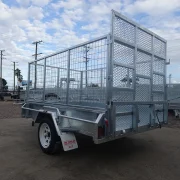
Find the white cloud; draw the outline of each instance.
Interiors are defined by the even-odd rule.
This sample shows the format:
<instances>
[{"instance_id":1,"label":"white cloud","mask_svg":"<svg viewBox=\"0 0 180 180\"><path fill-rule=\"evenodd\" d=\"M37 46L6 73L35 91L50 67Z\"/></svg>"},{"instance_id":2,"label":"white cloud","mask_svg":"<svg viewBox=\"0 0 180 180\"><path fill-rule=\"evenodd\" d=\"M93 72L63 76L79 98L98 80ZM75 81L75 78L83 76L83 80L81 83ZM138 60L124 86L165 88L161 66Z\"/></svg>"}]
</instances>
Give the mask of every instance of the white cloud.
<instances>
[{"instance_id":1,"label":"white cloud","mask_svg":"<svg viewBox=\"0 0 180 180\"><path fill-rule=\"evenodd\" d=\"M179 52L180 34L180 16L174 13L180 9L180 0L162 0L164 1L156 0L77 0L60 0L56 2L49 0L15 0L19 3L20 7L12 4L10 6L4 1L0 1L0 47L6 49L7 57L7 61L3 62L6 68L3 73L9 73L8 67L11 63L11 60L15 60L19 61L19 68L23 69L24 76L27 77L27 61L32 60L32 55L34 52L34 47L31 42L38 40L43 40L44 44L39 46L39 52L45 54L86 41L91 38L97 37L109 33L110 29L110 21L111 9L114 9L131 18L168 40L168 58L171 58L173 64L169 67L177 66L179 62L180 50ZM168 72L174 73L174 68L169 68Z\"/></svg>"},{"instance_id":2,"label":"white cloud","mask_svg":"<svg viewBox=\"0 0 180 180\"><path fill-rule=\"evenodd\" d=\"M26 7L31 4L37 6L41 7L45 6L49 4L51 0L16 0L21 6L25 6Z\"/></svg>"},{"instance_id":3,"label":"white cloud","mask_svg":"<svg viewBox=\"0 0 180 180\"><path fill-rule=\"evenodd\" d=\"M21 6L25 6L26 7L30 4L30 0L16 0Z\"/></svg>"},{"instance_id":4,"label":"white cloud","mask_svg":"<svg viewBox=\"0 0 180 180\"><path fill-rule=\"evenodd\" d=\"M180 1L178 0L145 0L138 0L133 3L126 6L124 11L129 14L145 13L151 15L151 16L160 15L167 15L167 13L170 13L180 9Z\"/></svg>"},{"instance_id":5,"label":"white cloud","mask_svg":"<svg viewBox=\"0 0 180 180\"><path fill-rule=\"evenodd\" d=\"M61 0L56 3L52 3L52 7L54 7L56 9L62 8L67 9L74 9L78 7L82 6L84 1L82 0L71 0L63 1L65 0Z\"/></svg>"},{"instance_id":6,"label":"white cloud","mask_svg":"<svg viewBox=\"0 0 180 180\"><path fill-rule=\"evenodd\" d=\"M49 4L51 0L31 0L32 4L38 6L43 7L41 6L45 6Z\"/></svg>"}]
</instances>

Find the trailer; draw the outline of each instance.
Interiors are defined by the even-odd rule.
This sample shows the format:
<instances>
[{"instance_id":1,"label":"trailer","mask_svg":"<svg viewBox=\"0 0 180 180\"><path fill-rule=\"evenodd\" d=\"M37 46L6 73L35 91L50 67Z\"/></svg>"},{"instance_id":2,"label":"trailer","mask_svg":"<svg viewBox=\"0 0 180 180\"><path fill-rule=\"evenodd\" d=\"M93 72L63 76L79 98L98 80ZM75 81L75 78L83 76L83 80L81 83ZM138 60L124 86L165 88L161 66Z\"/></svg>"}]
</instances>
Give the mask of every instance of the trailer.
<instances>
[{"instance_id":1,"label":"trailer","mask_svg":"<svg viewBox=\"0 0 180 180\"><path fill-rule=\"evenodd\" d=\"M177 118L180 118L180 84L178 83L170 83L172 84L167 84L167 94L168 106L168 110L170 114L168 115L173 115Z\"/></svg>"},{"instance_id":2,"label":"trailer","mask_svg":"<svg viewBox=\"0 0 180 180\"><path fill-rule=\"evenodd\" d=\"M28 80L32 80L32 88L28 87L27 90L25 103L22 107L22 116L28 118L33 118L33 123L39 123L38 134L39 144L44 153L50 154L54 152L57 142L61 142L64 151L66 151L78 148L78 143L76 139L76 134L82 134L91 137L96 145L127 136L161 127L167 123L168 106L167 102L166 83L166 40L157 35L112 9L110 32L109 34L44 57L29 63Z\"/></svg>"}]
</instances>

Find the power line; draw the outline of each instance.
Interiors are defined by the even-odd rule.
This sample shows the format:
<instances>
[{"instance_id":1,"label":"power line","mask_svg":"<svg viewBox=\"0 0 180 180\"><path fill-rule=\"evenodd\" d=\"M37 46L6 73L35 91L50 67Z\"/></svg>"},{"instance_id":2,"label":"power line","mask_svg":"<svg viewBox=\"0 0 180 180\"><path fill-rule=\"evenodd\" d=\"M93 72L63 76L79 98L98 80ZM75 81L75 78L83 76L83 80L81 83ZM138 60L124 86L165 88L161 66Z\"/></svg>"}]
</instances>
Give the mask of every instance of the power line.
<instances>
[{"instance_id":1,"label":"power line","mask_svg":"<svg viewBox=\"0 0 180 180\"><path fill-rule=\"evenodd\" d=\"M31 56L35 56L35 76L34 89L36 89L37 75L37 62L36 62L38 54L39 55L43 53L38 53L37 51L38 47L38 43L39 45L42 41L43 40L39 41L36 41L31 44L35 44L35 54Z\"/></svg>"}]
</instances>

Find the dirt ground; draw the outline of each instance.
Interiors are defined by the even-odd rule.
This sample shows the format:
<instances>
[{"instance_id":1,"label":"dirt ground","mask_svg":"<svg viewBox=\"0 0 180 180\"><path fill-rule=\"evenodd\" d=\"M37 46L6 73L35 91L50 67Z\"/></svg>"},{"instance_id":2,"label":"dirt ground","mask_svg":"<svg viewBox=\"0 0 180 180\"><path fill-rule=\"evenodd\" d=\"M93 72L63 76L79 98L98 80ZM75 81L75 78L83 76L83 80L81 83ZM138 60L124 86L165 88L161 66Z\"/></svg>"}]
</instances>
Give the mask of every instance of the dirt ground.
<instances>
[{"instance_id":1,"label":"dirt ground","mask_svg":"<svg viewBox=\"0 0 180 180\"><path fill-rule=\"evenodd\" d=\"M100 145L94 145L84 138L85 145L76 150L67 152L59 152L58 154L51 156L46 155L40 150L37 139L37 127L31 127L31 120L20 118L20 106L8 102L0 103L0 174L0 180L76 180L94 180L92 179L103 180L111 179L118 180L180 180L180 134L179 123L174 123L180 121L180 120L171 120L170 126L144 133L135 135L127 138ZM5 107L9 107L8 113L5 112ZM10 115L8 116L3 115L4 113Z\"/></svg>"}]
</instances>

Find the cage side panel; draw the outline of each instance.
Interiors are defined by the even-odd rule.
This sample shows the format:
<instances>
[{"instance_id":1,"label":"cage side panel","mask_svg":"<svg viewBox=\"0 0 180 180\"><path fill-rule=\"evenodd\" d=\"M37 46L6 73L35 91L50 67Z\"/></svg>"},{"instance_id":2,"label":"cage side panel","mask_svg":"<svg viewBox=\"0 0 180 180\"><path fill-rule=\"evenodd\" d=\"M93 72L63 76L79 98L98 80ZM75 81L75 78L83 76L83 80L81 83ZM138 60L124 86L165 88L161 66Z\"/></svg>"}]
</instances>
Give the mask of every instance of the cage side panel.
<instances>
[{"instance_id":1,"label":"cage side panel","mask_svg":"<svg viewBox=\"0 0 180 180\"><path fill-rule=\"evenodd\" d=\"M85 44L71 48L66 51L61 52L37 61L37 63L30 63L30 80L32 81L32 85L30 88L29 97L34 99L52 103L55 102L71 104L86 106L90 106L105 107L106 95L106 81L107 47L107 37L103 37ZM34 84L36 78L36 89ZM37 75L35 78L35 71ZM46 64L44 63L46 58Z\"/></svg>"},{"instance_id":2,"label":"cage side panel","mask_svg":"<svg viewBox=\"0 0 180 180\"><path fill-rule=\"evenodd\" d=\"M105 107L106 93L106 77L107 45L107 38L90 43L87 44L70 50L70 77L75 79L74 80L74 81L70 83L70 90L71 92L69 98L70 98L69 103L77 103L81 104L81 105L85 103L89 104L93 104L95 105L100 103L104 105Z\"/></svg>"},{"instance_id":3,"label":"cage side panel","mask_svg":"<svg viewBox=\"0 0 180 180\"><path fill-rule=\"evenodd\" d=\"M165 76L166 46L166 42L156 35L128 19L117 12L113 11L112 33L114 49L113 50L113 100L117 104L116 109L122 108L120 112L124 111L126 112L120 104L123 102L139 102L137 110L139 112L134 115L126 114L128 115L119 116L119 110L116 110L117 115L116 118L116 130L122 130L125 128L133 129L134 120L137 122L138 127L151 124L152 112L160 108L162 112L158 113L161 123L164 119L163 115L164 105L157 103L165 100ZM154 104L153 106L147 105L141 105L141 103L152 101ZM129 106L128 111L133 112L133 106ZM155 120L157 123L157 118ZM126 122L126 125L123 123Z\"/></svg>"},{"instance_id":4,"label":"cage side panel","mask_svg":"<svg viewBox=\"0 0 180 180\"><path fill-rule=\"evenodd\" d=\"M44 60L41 60L38 64L36 63L31 63L30 66L30 73L29 73L30 75L29 79L30 85L28 86L29 88L28 98L32 100L41 101L43 100L43 93L44 77ZM36 86L35 84L36 81Z\"/></svg>"}]
</instances>

